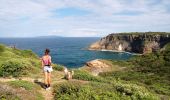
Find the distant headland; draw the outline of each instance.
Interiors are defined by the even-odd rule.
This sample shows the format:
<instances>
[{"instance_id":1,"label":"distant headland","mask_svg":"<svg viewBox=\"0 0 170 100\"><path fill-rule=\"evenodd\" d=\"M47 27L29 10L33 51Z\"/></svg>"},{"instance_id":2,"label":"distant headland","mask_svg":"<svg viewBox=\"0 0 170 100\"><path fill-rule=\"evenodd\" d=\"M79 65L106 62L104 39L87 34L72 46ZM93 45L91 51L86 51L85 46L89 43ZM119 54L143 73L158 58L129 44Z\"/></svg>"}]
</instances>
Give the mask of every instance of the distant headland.
<instances>
[{"instance_id":1,"label":"distant headland","mask_svg":"<svg viewBox=\"0 0 170 100\"><path fill-rule=\"evenodd\" d=\"M155 52L163 48L164 46L165 45L170 42L170 33L166 32L134 32L130 33L114 33L110 34L107 36L102 38L98 41L90 45L88 49L91 50L111 50L121 52L125 51L128 52L144 54L147 53Z\"/></svg>"}]
</instances>

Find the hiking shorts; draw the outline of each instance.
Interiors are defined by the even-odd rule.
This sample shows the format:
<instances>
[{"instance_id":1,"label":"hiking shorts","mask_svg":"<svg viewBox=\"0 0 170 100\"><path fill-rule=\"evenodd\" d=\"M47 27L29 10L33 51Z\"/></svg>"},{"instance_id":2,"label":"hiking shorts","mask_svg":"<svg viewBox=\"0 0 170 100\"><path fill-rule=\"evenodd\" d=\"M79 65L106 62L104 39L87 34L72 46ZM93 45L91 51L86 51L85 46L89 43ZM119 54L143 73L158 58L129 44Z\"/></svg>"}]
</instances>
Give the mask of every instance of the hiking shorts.
<instances>
[{"instance_id":1,"label":"hiking shorts","mask_svg":"<svg viewBox=\"0 0 170 100\"><path fill-rule=\"evenodd\" d=\"M48 72L49 73L53 71L52 66L44 66L44 72Z\"/></svg>"}]
</instances>

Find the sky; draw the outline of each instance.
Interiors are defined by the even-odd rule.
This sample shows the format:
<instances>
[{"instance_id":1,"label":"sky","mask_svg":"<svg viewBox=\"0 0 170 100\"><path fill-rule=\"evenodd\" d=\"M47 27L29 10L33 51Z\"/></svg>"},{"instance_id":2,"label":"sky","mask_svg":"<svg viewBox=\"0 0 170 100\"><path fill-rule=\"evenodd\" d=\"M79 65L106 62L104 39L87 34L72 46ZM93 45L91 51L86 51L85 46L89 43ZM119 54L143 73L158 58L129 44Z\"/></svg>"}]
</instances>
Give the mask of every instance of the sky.
<instances>
[{"instance_id":1,"label":"sky","mask_svg":"<svg viewBox=\"0 0 170 100\"><path fill-rule=\"evenodd\" d=\"M128 32L144 32L153 31L170 32L170 0L0 0L0 37L30 37L56 35L54 36L77 37L102 37L107 35L111 33Z\"/></svg>"}]
</instances>

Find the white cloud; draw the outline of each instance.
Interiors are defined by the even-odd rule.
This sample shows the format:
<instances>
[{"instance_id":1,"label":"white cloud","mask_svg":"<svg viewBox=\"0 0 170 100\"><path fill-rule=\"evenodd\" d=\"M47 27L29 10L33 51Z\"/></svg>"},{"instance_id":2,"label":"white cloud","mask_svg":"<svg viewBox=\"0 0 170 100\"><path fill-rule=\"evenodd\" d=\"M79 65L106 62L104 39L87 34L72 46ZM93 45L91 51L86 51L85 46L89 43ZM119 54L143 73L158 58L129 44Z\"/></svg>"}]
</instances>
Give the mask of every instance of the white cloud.
<instances>
[{"instance_id":1,"label":"white cloud","mask_svg":"<svg viewBox=\"0 0 170 100\"><path fill-rule=\"evenodd\" d=\"M67 36L78 36L76 37L85 36L104 36L112 32L117 32L140 31L170 31L170 7L169 9L170 1L168 0L92 0L34 0L0 0L0 32L1 36L20 36L24 33L25 36L46 35L54 34L58 35ZM69 7L76 8L86 10L90 12L88 15L82 16L78 16L58 17L56 13L56 9L66 8ZM131 14L132 11L132 16Z\"/></svg>"}]
</instances>

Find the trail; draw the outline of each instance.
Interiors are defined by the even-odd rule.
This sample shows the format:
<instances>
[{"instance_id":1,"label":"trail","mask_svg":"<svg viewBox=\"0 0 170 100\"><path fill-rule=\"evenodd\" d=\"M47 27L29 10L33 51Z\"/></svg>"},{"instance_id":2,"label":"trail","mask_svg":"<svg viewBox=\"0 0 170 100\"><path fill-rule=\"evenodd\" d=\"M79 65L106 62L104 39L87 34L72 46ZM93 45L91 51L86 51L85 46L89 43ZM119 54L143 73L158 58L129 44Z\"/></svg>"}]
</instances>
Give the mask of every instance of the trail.
<instances>
[{"instance_id":1,"label":"trail","mask_svg":"<svg viewBox=\"0 0 170 100\"><path fill-rule=\"evenodd\" d=\"M78 81L83 84L86 83L90 82L89 81L77 80L78 79L67 80L63 79L64 73L65 72L57 72L52 74L52 80L53 78L51 85L52 85L51 88L52 89L46 90L44 88L40 88L42 89L38 90L39 94L40 92L44 98L44 100L53 100L54 98L53 89L53 85L59 83L70 81ZM42 87L44 86L41 85L45 82L44 81L43 77L39 78L24 77L20 77L22 78L0 78L0 82L4 82L3 83L11 81L22 80L31 82L35 84L37 84Z\"/></svg>"},{"instance_id":2,"label":"trail","mask_svg":"<svg viewBox=\"0 0 170 100\"><path fill-rule=\"evenodd\" d=\"M54 84L61 83L61 82L65 82L67 80L63 79L64 73L62 72L57 72L57 75L56 73L52 74L52 78L53 78L51 85L52 85L51 88L52 89L46 90L43 88L39 89L41 90L38 90L39 93L41 93L45 100L53 100L54 98L53 92L53 88L52 88ZM42 85L44 83L44 79L42 78L37 78L39 79L35 78L27 77L22 77L20 78L0 78L0 82L4 82L3 83L11 81L22 80L32 82L32 83L40 85L42 87Z\"/></svg>"}]
</instances>

